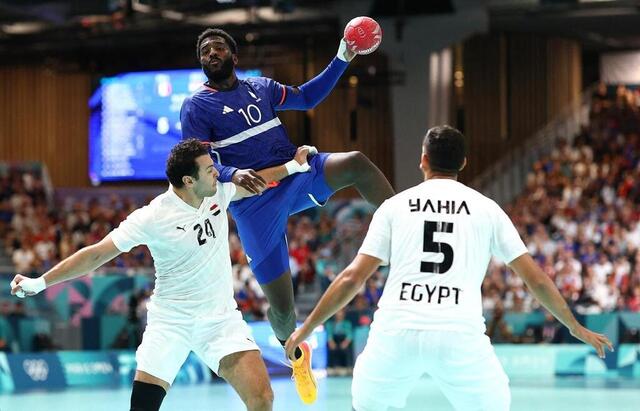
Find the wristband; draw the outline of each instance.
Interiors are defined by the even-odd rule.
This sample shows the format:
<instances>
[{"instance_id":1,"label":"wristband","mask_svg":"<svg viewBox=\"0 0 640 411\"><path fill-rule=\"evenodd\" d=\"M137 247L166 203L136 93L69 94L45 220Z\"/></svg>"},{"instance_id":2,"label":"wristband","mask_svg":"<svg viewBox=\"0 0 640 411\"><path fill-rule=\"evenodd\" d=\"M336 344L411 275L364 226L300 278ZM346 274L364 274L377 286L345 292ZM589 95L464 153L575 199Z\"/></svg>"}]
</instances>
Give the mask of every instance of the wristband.
<instances>
[{"instance_id":1,"label":"wristband","mask_svg":"<svg viewBox=\"0 0 640 411\"><path fill-rule=\"evenodd\" d=\"M284 165L287 171L288 175L291 175L297 173L306 172L310 170L310 166L306 161L303 165L299 163L294 159L284 164Z\"/></svg>"},{"instance_id":2,"label":"wristband","mask_svg":"<svg viewBox=\"0 0 640 411\"><path fill-rule=\"evenodd\" d=\"M345 62L349 63L355 57L355 53L351 52L354 53L350 56L349 57L348 51L347 44L344 38L340 40L339 47L337 54L337 58Z\"/></svg>"},{"instance_id":3,"label":"wristband","mask_svg":"<svg viewBox=\"0 0 640 411\"><path fill-rule=\"evenodd\" d=\"M46 283L44 277L41 276L37 278L31 278L25 279L18 284L22 288L23 293L17 293L16 296L23 298L19 294L25 295L28 293L32 293L37 294L42 291L46 288Z\"/></svg>"}]
</instances>

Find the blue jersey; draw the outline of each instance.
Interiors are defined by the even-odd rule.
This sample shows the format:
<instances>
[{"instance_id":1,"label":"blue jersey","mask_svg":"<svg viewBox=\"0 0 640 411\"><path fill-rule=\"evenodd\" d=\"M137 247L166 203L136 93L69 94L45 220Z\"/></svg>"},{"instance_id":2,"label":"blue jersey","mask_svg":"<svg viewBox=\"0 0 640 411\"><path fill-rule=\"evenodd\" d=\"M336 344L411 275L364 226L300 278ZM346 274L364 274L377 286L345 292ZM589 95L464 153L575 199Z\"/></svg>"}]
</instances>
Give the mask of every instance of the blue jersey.
<instances>
[{"instance_id":1,"label":"blue jersey","mask_svg":"<svg viewBox=\"0 0 640 411\"><path fill-rule=\"evenodd\" d=\"M276 110L304 110L315 107L329 94L349 64L335 57L323 72L299 87L285 86L269 78L261 77L239 80L232 89L223 91L215 90L205 85L193 95L184 100L180 113L183 138L197 138L203 141L211 142L217 158L220 182L229 182L237 168L258 170L286 163L294 157L297 148L290 141L285 129L276 115Z\"/></svg>"},{"instance_id":2,"label":"blue jersey","mask_svg":"<svg viewBox=\"0 0 640 411\"><path fill-rule=\"evenodd\" d=\"M297 147L291 143L285 129L276 114L276 110L285 100L287 88L272 79L261 77L238 80L235 87L229 90L221 91L204 86L193 95L185 99L181 111L182 134L184 138L194 137L211 143L220 165L244 169L250 168L257 170L285 163L294 157ZM229 181L230 177L222 168L220 177L221 181Z\"/></svg>"}]
</instances>

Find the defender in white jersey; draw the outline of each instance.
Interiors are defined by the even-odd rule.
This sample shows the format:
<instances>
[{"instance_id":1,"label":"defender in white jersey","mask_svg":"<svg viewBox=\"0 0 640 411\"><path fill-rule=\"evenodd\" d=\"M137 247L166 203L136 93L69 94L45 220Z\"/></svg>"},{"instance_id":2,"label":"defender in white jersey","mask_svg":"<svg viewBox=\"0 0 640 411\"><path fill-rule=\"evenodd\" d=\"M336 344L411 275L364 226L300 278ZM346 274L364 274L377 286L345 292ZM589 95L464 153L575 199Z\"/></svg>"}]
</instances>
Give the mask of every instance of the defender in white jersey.
<instances>
[{"instance_id":1,"label":"defender in white jersey","mask_svg":"<svg viewBox=\"0 0 640 411\"><path fill-rule=\"evenodd\" d=\"M605 346L613 349L607 337L591 332L578 323L551 280L537 267L508 217L495 202L457 181L457 174L466 164L464 137L454 128L443 126L430 129L424 139L420 166L425 176L424 182L385 201L375 213L367 235L357 257L334 281L301 328L296 331L286 345L288 353L309 335L313 329L350 301L380 265L390 265L390 272L374 318L366 348L356 361L352 385L353 406L356 411L384 411L390 407L403 408L410 391L423 374L429 373L457 410L508 410L510 405L508 380L486 335L481 300L481 285L491 256L502 260L524 280L535 297L579 339L593 346L602 358Z\"/></svg>"},{"instance_id":2,"label":"defender in white jersey","mask_svg":"<svg viewBox=\"0 0 640 411\"><path fill-rule=\"evenodd\" d=\"M148 307L148 322L136 354L137 368L134 379L130 410L135 411L155 411L159 409L165 394L190 351L194 351L209 367L233 386L249 410L271 410L273 398L265 365L253 340L250 329L244 321L233 297L231 266L229 255L227 209L230 202L253 194L230 183L223 184L217 181L218 173L208 152L208 146L195 139L181 142L173 148L167 163L167 176L171 184L168 190L154 199L150 204L133 212L114 230L98 243L84 248L60 263L39 278L29 279L17 274L11 284L11 293L20 297L34 295L51 285L76 278L96 269L117 256L141 244L147 245L151 252L156 270L155 288ZM295 159L283 165L257 172L266 181L278 181L293 173L308 171L307 155L312 147L298 148Z\"/></svg>"}]
</instances>

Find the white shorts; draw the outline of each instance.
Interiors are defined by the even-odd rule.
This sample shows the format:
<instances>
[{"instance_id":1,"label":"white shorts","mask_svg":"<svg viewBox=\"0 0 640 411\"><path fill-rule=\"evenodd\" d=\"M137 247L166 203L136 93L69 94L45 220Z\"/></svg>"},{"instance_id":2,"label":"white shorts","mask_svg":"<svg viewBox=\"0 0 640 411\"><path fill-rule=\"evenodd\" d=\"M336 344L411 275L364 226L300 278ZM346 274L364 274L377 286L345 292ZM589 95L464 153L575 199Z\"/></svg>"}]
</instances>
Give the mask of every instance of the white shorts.
<instances>
[{"instance_id":1,"label":"white shorts","mask_svg":"<svg viewBox=\"0 0 640 411\"><path fill-rule=\"evenodd\" d=\"M168 383L172 384L179 370L191 351L195 352L210 369L218 373L221 359L226 356L238 352L254 350L260 350L253 340L250 327L242 318L241 312L235 310L230 312L228 318L214 320L206 318L178 318L170 313L162 310L149 311L147 324L142 341L136 352L137 370L143 371Z\"/></svg>"},{"instance_id":2,"label":"white shorts","mask_svg":"<svg viewBox=\"0 0 640 411\"><path fill-rule=\"evenodd\" d=\"M483 334L475 334L451 331L419 330L376 331L372 329L365 349L357 359L354 370L352 388L353 406L356 411L386 411L389 407L404 408L407 397L422 375L429 374L456 410L508 411L510 406L509 380L503 369L487 336Z\"/></svg>"}]
</instances>

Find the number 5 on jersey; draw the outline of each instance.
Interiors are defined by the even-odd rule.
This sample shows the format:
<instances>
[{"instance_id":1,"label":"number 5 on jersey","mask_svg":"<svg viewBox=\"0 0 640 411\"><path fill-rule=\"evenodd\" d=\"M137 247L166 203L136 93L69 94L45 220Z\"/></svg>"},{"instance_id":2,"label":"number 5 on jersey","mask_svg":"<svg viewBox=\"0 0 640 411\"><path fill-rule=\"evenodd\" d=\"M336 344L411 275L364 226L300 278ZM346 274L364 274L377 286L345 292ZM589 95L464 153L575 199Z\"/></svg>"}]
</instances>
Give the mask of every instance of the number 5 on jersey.
<instances>
[{"instance_id":1,"label":"number 5 on jersey","mask_svg":"<svg viewBox=\"0 0 640 411\"><path fill-rule=\"evenodd\" d=\"M440 253L444 255L444 260L440 263L425 261L421 261L421 272L436 274L444 274L451 268L454 256L454 251L450 244L443 242L433 242L434 232L453 233L453 223L449 222L443 222L425 221L424 229L423 252Z\"/></svg>"}]
</instances>

